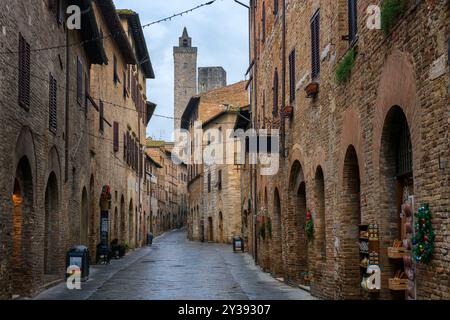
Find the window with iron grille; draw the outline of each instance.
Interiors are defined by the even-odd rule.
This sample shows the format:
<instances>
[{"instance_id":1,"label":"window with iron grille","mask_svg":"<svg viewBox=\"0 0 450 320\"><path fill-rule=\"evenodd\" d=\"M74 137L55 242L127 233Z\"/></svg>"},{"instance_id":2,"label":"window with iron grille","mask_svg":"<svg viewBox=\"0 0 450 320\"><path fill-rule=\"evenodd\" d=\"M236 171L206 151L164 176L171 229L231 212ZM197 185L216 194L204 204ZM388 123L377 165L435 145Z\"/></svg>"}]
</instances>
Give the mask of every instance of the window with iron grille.
<instances>
[{"instance_id":1,"label":"window with iron grille","mask_svg":"<svg viewBox=\"0 0 450 320\"><path fill-rule=\"evenodd\" d=\"M31 62L31 51L30 46L22 35L21 33L19 36L19 79L18 84L19 98L19 105L29 111L30 105L30 94Z\"/></svg>"},{"instance_id":2,"label":"window with iron grille","mask_svg":"<svg viewBox=\"0 0 450 320\"><path fill-rule=\"evenodd\" d=\"M356 40L357 36L358 29L357 22L357 0L348 0L348 13L349 33L349 42L352 43Z\"/></svg>"},{"instance_id":3,"label":"window with iron grille","mask_svg":"<svg viewBox=\"0 0 450 320\"><path fill-rule=\"evenodd\" d=\"M115 121L114 120L113 127L113 140L114 152L118 152L119 150L119 123Z\"/></svg>"},{"instance_id":4,"label":"window with iron grille","mask_svg":"<svg viewBox=\"0 0 450 320\"><path fill-rule=\"evenodd\" d=\"M397 176L403 176L412 174L413 170L412 151L412 146L410 134L408 125L406 121L402 121L401 128L399 139L397 151Z\"/></svg>"},{"instance_id":5,"label":"window with iron grille","mask_svg":"<svg viewBox=\"0 0 450 320\"><path fill-rule=\"evenodd\" d=\"M81 61L79 57L77 59L77 101L80 106L82 105L83 95L83 66Z\"/></svg>"},{"instance_id":6,"label":"window with iron grille","mask_svg":"<svg viewBox=\"0 0 450 320\"><path fill-rule=\"evenodd\" d=\"M100 100L99 107L99 114L100 112L99 119L99 129L102 134L104 131L104 105L103 101Z\"/></svg>"},{"instance_id":7,"label":"window with iron grille","mask_svg":"<svg viewBox=\"0 0 450 320\"><path fill-rule=\"evenodd\" d=\"M296 64L296 58L295 49L293 49L290 54L289 57L289 78L290 98L290 103L294 102L295 98L296 76L295 78L296 68L295 62Z\"/></svg>"},{"instance_id":8,"label":"window with iron grille","mask_svg":"<svg viewBox=\"0 0 450 320\"><path fill-rule=\"evenodd\" d=\"M320 11L318 9L311 20L311 46L312 68L311 77L314 81L319 76L320 72Z\"/></svg>"},{"instance_id":9,"label":"window with iron grille","mask_svg":"<svg viewBox=\"0 0 450 320\"><path fill-rule=\"evenodd\" d=\"M56 133L57 129L57 82L56 80L50 72L49 77L49 129L52 133Z\"/></svg>"},{"instance_id":10,"label":"window with iron grille","mask_svg":"<svg viewBox=\"0 0 450 320\"><path fill-rule=\"evenodd\" d=\"M127 134L124 133L123 136L123 140L124 146L123 153L124 151L123 156L124 162L127 163L127 153L128 155L127 146L128 141L127 138Z\"/></svg>"},{"instance_id":11,"label":"window with iron grille","mask_svg":"<svg viewBox=\"0 0 450 320\"><path fill-rule=\"evenodd\" d=\"M278 114L278 88L279 90L278 72L276 68L275 70L273 82L273 115L275 118Z\"/></svg>"}]
</instances>

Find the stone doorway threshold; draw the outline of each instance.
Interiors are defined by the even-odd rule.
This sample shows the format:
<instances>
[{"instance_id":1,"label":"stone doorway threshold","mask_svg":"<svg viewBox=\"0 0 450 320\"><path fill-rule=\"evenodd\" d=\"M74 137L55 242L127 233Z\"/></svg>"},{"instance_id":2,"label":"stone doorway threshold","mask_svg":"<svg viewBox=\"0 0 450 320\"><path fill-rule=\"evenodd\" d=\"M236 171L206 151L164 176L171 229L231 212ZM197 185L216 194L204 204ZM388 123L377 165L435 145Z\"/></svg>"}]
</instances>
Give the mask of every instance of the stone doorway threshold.
<instances>
[{"instance_id":1,"label":"stone doorway threshold","mask_svg":"<svg viewBox=\"0 0 450 320\"><path fill-rule=\"evenodd\" d=\"M309 292L311 292L310 286L300 285L298 287L303 290Z\"/></svg>"}]
</instances>

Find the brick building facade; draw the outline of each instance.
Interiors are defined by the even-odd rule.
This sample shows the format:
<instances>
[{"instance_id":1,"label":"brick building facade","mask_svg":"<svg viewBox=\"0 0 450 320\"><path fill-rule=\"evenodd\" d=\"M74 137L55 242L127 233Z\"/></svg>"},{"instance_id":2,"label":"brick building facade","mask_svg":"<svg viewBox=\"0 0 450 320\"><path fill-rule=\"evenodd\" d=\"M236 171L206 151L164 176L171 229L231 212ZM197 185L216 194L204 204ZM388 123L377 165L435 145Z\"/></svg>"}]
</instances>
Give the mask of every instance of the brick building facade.
<instances>
[{"instance_id":1,"label":"brick building facade","mask_svg":"<svg viewBox=\"0 0 450 320\"><path fill-rule=\"evenodd\" d=\"M257 175L252 186L252 215L267 207L267 217L271 222L272 237L262 239L258 230L268 226L252 219L256 228L248 241L257 245L251 251L263 267L289 283L309 287L313 295L334 299L361 298L400 299L449 299L448 213L450 208L449 185L449 65L449 7L445 1L398 1L405 4L394 21L382 18L383 30L369 29L365 23L373 17L366 13L369 5L378 4L382 15L388 10L381 1L251 1L251 80L248 84L251 91L252 123L253 128L279 128L281 133L280 172L275 176L266 177ZM395 239L402 240L409 226L400 206L406 203L412 204L415 210L423 203L428 203L433 213L432 225L437 235L431 264L414 263L410 254L405 254L404 261L387 256ZM376 250L381 272L381 291L369 295L360 285L364 272L359 246L360 228L375 223L379 231ZM389 282L398 270L404 270L410 263L414 271L407 274L406 290L391 290ZM312 215L315 236L309 241L305 229L308 211ZM242 206L243 215L249 207Z\"/></svg>"},{"instance_id":2,"label":"brick building facade","mask_svg":"<svg viewBox=\"0 0 450 320\"><path fill-rule=\"evenodd\" d=\"M145 128L151 115L151 104L145 103L145 79L154 77L150 61L134 71L140 76L135 85L140 84L138 99L133 104L117 82L126 83L116 66L121 70L128 64L133 65L147 53L142 33L127 28L128 24L139 23L137 15L130 12L120 18L112 1L14 1L4 0L0 13L0 107L1 111L0 202L0 298L10 298L18 296L33 296L44 288L62 280L65 273L65 253L74 245L83 244L88 246L94 259L96 245L99 241L100 207L100 194L104 185L111 185L112 201L110 212L110 237L125 237L119 222L120 197L124 193L124 202L132 197L126 192L132 190L137 206L139 189L135 191L130 179L138 180L137 170L130 170L124 163L123 137L116 135L116 122L120 122L119 131L130 128L145 141ZM82 11L80 31L66 28L66 5L78 5ZM117 35L116 42L105 36L113 32ZM140 240L144 237L140 234L132 237ZM142 207L142 220L147 209ZM117 38L123 39L118 48ZM128 191L120 188L129 185ZM137 224L136 235L141 225ZM131 48L133 42L137 51Z\"/></svg>"}]
</instances>

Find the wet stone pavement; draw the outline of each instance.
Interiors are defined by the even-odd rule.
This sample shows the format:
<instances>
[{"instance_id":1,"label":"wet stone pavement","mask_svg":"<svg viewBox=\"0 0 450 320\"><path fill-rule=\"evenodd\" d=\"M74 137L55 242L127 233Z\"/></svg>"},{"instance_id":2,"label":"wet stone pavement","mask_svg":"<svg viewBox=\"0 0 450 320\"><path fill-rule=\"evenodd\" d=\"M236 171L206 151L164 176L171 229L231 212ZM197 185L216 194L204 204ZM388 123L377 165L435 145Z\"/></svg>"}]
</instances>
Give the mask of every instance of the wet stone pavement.
<instances>
[{"instance_id":1,"label":"wet stone pavement","mask_svg":"<svg viewBox=\"0 0 450 320\"><path fill-rule=\"evenodd\" d=\"M117 300L248 300L282 300L286 299L299 300L308 300L313 299L310 294L302 290L285 285L259 269L254 263L250 254L233 254L231 245L191 242L187 240L185 231L177 230L165 234L154 241L153 246L134 251L121 260L113 260L110 265L92 266L90 280L82 284L82 290L68 290L64 282L40 294L36 299Z\"/></svg>"}]
</instances>

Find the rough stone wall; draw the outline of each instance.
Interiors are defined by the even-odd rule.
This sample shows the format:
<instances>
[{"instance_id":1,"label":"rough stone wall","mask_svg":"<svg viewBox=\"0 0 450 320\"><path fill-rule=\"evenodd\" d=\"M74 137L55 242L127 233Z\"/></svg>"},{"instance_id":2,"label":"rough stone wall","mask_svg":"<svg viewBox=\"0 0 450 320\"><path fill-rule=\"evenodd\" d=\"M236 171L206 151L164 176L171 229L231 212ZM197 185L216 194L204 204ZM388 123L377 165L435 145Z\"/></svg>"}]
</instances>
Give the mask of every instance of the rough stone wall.
<instances>
[{"instance_id":1,"label":"rough stone wall","mask_svg":"<svg viewBox=\"0 0 450 320\"><path fill-rule=\"evenodd\" d=\"M227 74L223 67L199 67L198 70L198 93L203 93L211 91L211 90L223 87L227 85Z\"/></svg>"},{"instance_id":2,"label":"rough stone wall","mask_svg":"<svg viewBox=\"0 0 450 320\"><path fill-rule=\"evenodd\" d=\"M221 139L225 144L218 146L223 148L223 155L224 160L220 161L219 155L216 153L217 161L222 163L204 164L203 179L202 201L204 205L203 209L206 223L210 217L212 220L212 239L209 238L209 224L206 231L208 235L208 239L215 242L224 243L231 243L233 236L242 236L242 221L240 209L240 172L234 164L229 164L225 161L226 153L226 148L230 146L235 148L235 140L226 141L225 138L228 130L232 130L236 121L236 114L227 113L211 123L203 127L206 133L209 129L217 130L220 128L223 135ZM208 174L211 174L211 188L210 193L208 190ZM219 190L219 172L221 172L221 187ZM207 140L205 139L203 145L207 145ZM213 139L217 141L218 137L216 135ZM211 145L213 148L214 142Z\"/></svg>"},{"instance_id":3,"label":"rough stone wall","mask_svg":"<svg viewBox=\"0 0 450 320\"><path fill-rule=\"evenodd\" d=\"M381 299L402 298L388 290L388 280L395 272L394 263L387 258L387 248L398 235L397 212L391 201L395 190L386 182L389 178L386 174L391 164L383 152L390 142L385 139L384 129L388 126L387 116L394 106L400 107L407 120L412 143L415 206L428 201L434 214L433 225L437 234L433 261L429 266L419 265L416 275L417 299L448 299L449 284L448 277L449 266L447 237L449 200L448 191L449 180L448 121L449 74L448 59L449 7L443 2L421 2L415 7L411 1L408 10L387 37L381 30L369 30L365 28L365 11L370 1L358 1L359 35L356 60L349 83L337 85L333 73L350 45L340 39L347 31L347 1L325 2L305 2L287 1L286 61L292 49L296 49L296 95L293 118L286 120L287 157L281 160L280 171L276 177L258 179L258 193L263 194L265 187L271 195L277 187L280 191L282 218L282 257L285 280L302 284L301 272L306 263L311 279L311 290L314 295L331 298L362 298L367 296L359 290L359 277L354 268L359 259L355 254L357 223L354 215L355 201L359 200L361 223L377 223L381 229L380 251L382 275ZM254 109L254 120L262 126L277 127L272 115L274 69L278 70L280 79L279 100L281 105L282 82L281 39L281 16L275 17L267 2L267 25L265 42L261 42L261 5L257 6L257 64L252 99L258 101ZM320 33L321 72L319 77L320 91L316 99L306 98L304 88L310 82L311 62L310 26L307 22L320 6ZM306 188L306 209L311 210L317 231L325 220L324 232L315 234L314 240L299 248L299 240L304 236L303 213L299 215L298 187L304 181ZM319 167L323 170L325 202L323 218L319 217L322 205L318 200L316 173ZM352 195L349 183L354 180L355 174L359 175L360 184L359 197ZM357 160L356 166L349 160L349 146L354 148ZM289 100L289 73L286 72L286 105L291 104ZM269 208L273 208L273 196L269 196ZM258 255L265 255L268 251L263 249ZM322 254L325 242L325 256Z\"/></svg>"},{"instance_id":4,"label":"rough stone wall","mask_svg":"<svg viewBox=\"0 0 450 320\"><path fill-rule=\"evenodd\" d=\"M207 189L207 172L209 169L201 164L198 168L198 174L191 177L191 181L188 182L190 217L190 224L188 227L192 232L192 240L208 240L208 218L211 217L213 222L213 239L217 239L217 234L220 209L213 208L213 203L220 205L222 202L223 209L222 213L224 229L223 234L223 239L228 238L234 233L241 234L241 223L239 215L240 210L239 201L240 196L229 200L233 200L230 208L228 208L225 199L220 200L217 194L208 194ZM223 105L227 104L236 107L248 106L248 98L245 89L245 80L231 85L213 90L199 95L200 99L198 110L198 121L204 123L213 118L225 110ZM230 181L223 180L223 187L231 190L233 186L239 191L240 177L228 177L230 167L226 166L227 170L223 169L223 179L230 179ZM226 120L223 124L222 129L225 133L225 127L234 128L234 121ZM214 184L217 179L212 177L212 185L213 189L217 190ZM216 125L219 121L214 120L211 124ZM223 191L221 196L225 195L225 191ZM207 145L203 142L203 148ZM192 138L194 133L190 132ZM224 184L229 182L230 186Z\"/></svg>"},{"instance_id":5,"label":"rough stone wall","mask_svg":"<svg viewBox=\"0 0 450 320\"><path fill-rule=\"evenodd\" d=\"M178 130L181 126L181 117L191 97L197 95L197 48L191 46L185 47L181 46L173 48L174 64L174 119L175 117L174 128Z\"/></svg>"}]
</instances>

